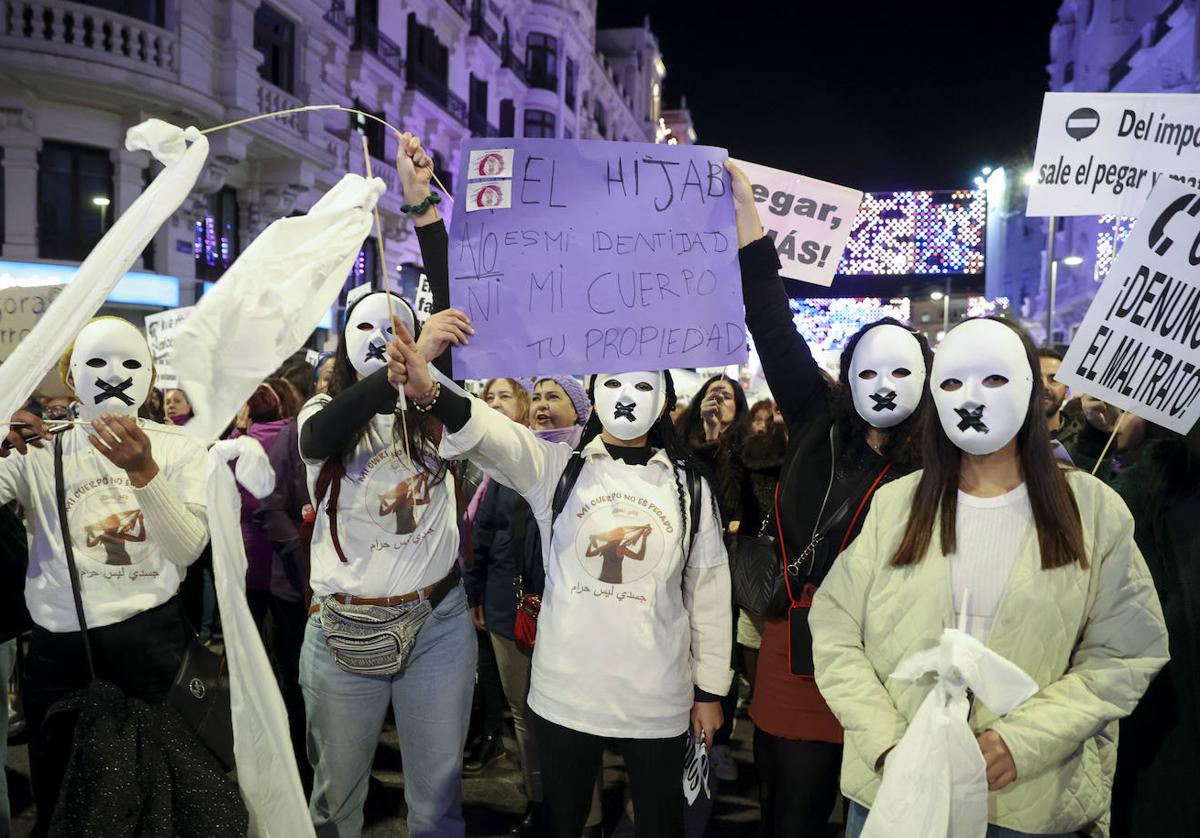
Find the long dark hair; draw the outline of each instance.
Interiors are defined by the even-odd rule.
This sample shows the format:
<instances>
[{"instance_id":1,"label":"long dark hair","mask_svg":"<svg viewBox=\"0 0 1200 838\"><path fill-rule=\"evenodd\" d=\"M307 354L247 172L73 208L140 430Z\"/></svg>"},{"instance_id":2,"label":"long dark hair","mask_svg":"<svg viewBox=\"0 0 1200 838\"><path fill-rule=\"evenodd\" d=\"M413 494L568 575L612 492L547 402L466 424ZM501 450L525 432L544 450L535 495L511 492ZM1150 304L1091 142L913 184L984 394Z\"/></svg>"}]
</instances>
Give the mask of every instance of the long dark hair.
<instances>
[{"instance_id":1,"label":"long dark hair","mask_svg":"<svg viewBox=\"0 0 1200 838\"><path fill-rule=\"evenodd\" d=\"M862 418L854 407L849 375L852 356L859 342L871 329L885 325L898 326L912 335L920 347L927 374L932 369L933 353L924 334L892 317L884 317L862 326L847 342L840 355L837 385L831 392L831 409L835 419L848 424L855 435L864 436L873 427ZM919 446L915 444L921 435L926 415L932 411L929 405L931 398L929 388L923 385L921 398L917 407L910 416L893 427L881 429L884 441L879 453L890 462L908 467L920 467Z\"/></svg>"},{"instance_id":2,"label":"long dark hair","mask_svg":"<svg viewBox=\"0 0 1200 838\"><path fill-rule=\"evenodd\" d=\"M1053 569L1077 562L1085 569L1088 565L1079 508L1064 471L1053 455L1042 406L1043 392L1035 346L1025 331L1005 318L992 317L1013 330L1023 344L1033 379L1025 420L1016 437L1021 470L1028 492L1038 539L1043 569ZM939 421L928 421L925 427L922 444L923 470L912 502L904 536L890 563L893 567L913 565L922 560L932 540L935 520L939 525L938 531L941 550L947 555L956 551L956 516L962 451L946 436ZM930 389L939 384L931 379Z\"/></svg>"},{"instance_id":3,"label":"long dark hair","mask_svg":"<svg viewBox=\"0 0 1200 838\"><path fill-rule=\"evenodd\" d=\"M702 385L675 424L676 429L685 442L691 444L698 437L703 442L703 418L701 414L701 404L709 389L720 380L730 384L734 394L735 406L735 414L732 422L726 431L733 429L748 412L749 408L745 394L739 382L722 373L710 378Z\"/></svg>"},{"instance_id":4,"label":"long dark hair","mask_svg":"<svg viewBox=\"0 0 1200 838\"><path fill-rule=\"evenodd\" d=\"M671 413L675 408L677 401L673 380L670 371L663 371L666 406L648 433L647 443L650 447L663 450L674 467L673 471L681 517L681 534L690 533L687 517L688 508L685 489L680 479L680 472L697 474L702 480L707 480L706 470L696 458L691 449L678 434L671 419ZM603 429L599 415L595 408L595 381L600 376L593 375L588 379L586 391L593 408L575 450L581 452ZM720 518L716 505L715 495L710 482L710 499L713 513ZM690 543L684 549L690 549ZM683 537L681 543L687 540Z\"/></svg>"},{"instance_id":5,"label":"long dark hair","mask_svg":"<svg viewBox=\"0 0 1200 838\"><path fill-rule=\"evenodd\" d=\"M398 410L393 422L393 439L398 442L404 438L404 427L407 427L408 447L419 470L430 475L435 483L440 482L446 474L446 463L437 454L437 448L440 441L442 426L428 413L411 410L404 410L405 421L401 420ZM339 339L327 395L334 398L358 382L358 374L349 359L346 344L346 325L350 322L353 309L370 294L358 298L347 310L339 332ZM359 431L346 450L340 456L345 456L352 452L368 429L364 426ZM411 306L403 298L393 294L392 299L411 310ZM419 323L414 315L412 323Z\"/></svg>"}]
</instances>

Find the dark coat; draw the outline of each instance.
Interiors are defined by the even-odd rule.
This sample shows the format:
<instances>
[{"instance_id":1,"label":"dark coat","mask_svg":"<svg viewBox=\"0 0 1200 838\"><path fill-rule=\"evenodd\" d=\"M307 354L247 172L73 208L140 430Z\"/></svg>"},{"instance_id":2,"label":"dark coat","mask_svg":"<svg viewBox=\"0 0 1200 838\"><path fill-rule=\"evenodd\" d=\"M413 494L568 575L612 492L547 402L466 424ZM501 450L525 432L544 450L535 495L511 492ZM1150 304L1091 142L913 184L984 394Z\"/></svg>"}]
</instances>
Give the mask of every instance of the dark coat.
<instances>
[{"instance_id":1,"label":"dark coat","mask_svg":"<svg viewBox=\"0 0 1200 838\"><path fill-rule=\"evenodd\" d=\"M470 606L483 605L488 630L507 638L514 639L518 579L527 593L541 593L544 582L537 525L527 504L517 492L491 480L477 509L472 535L472 560L464 570L464 581Z\"/></svg>"}]
</instances>

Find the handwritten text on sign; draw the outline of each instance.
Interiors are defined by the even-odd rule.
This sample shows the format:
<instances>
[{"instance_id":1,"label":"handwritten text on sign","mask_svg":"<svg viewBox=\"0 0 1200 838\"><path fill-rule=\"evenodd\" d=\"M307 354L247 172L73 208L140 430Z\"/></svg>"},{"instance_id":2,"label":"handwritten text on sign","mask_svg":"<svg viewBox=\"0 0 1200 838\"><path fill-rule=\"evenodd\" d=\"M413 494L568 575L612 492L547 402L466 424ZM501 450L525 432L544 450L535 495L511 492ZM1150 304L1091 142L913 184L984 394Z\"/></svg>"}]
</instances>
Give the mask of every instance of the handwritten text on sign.
<instances>
[{"instance_id":1,"label":"handwritten text on sign","mask_svg":"<svg viewBox=\"0 0 1200 838\"><path fill-rule=\"evenodd\" d=\"M49 306L62 290L64 286L55 285L45 286L19 286L0 289L0 361L7 359L22 339L27 336Z\"/></svg>"},{"instance_id":2,"label":"handwritten text on sign","mask_svg":"<svg viewBox=\"0 0 1200 838\"><path fill-rule=\"evenodd\" d=\"M781 276L829 287L832 283L863 196L862 191L747 162L735 161L751 180L753 194L766 235L774 242L782 265Z\"/></svg>"},{"instance_id":3,"label":"handwritten text on sign","mask_svg":"<svg viewBox=\"0 0 1200 838\"><path fill-rule=\"evenodd\" d=\"M455 351L455 373L470 378L537 374L611 372L733 364L746 360L746 345L734 216L724 150L705 147L588 141L510 140L502 147L495 139L466 140L461 159L477 161L466 177L460 177L450 235L450 291L452 304L471 315L476 332L468 346Z\"/></svg>"},{"instance_id":4,"label":"handwritten text on sign","mask_svg":"<svg viewBox=\"0 0 1200 838\"><path fill-rule=\"evenodd\" d=\"M1200 190L1164 178L1151 194L1130 237L1118 255L1073 340L1057 377L1079 392L1088 393L1164 427L1186 434L1200 416Z\"/></svg>"},{"instance_id":5,"label":"handwritten text on sign","mask_svg":"<svg viewBox=\"0 0 1200 838\"><path fill-rule=\"evenodd\" d=\"M179 385L173 364L175 341L179 328L195 308L184 307L147 315L144 319L148 343L156 371L156 387L163 390L175 388Z\"/></svg>"},{"instance_id":6,"label":"handwritten text on sign","mask_svg":"<svg viewBox=\"0 0 1200 838\"><path fill-rule=\"evenodd\" d=\"M1200 182L1200 94L1077 93L1047 93L1044 100L1027 208L1028 216L1122 215L1135 216L1161 179L1173 179L1195 188Z\"/></svg>"}]
</instances>

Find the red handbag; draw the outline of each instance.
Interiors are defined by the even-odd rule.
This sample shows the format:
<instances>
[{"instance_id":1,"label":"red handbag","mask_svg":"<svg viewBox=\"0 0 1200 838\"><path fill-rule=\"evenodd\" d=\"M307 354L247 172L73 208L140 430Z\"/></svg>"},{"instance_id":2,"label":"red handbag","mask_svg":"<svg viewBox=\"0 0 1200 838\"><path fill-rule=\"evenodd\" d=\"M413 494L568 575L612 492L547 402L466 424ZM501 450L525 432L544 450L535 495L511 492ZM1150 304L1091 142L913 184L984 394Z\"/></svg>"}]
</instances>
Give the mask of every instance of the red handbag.
<instances>
[{"instance_id":1,"label":"red handbag","mask_svg":"<svg viewBox=\"0 0 1200 838\"><path fill-rule=\"evenodd\" d=\"M537 622L541 606L541 597L537 594L525 594L518 591L518 598L514 628L514 635L517 642L526 649L532 650L535 644L537 628Z\"/></svg>"}]
</instances>

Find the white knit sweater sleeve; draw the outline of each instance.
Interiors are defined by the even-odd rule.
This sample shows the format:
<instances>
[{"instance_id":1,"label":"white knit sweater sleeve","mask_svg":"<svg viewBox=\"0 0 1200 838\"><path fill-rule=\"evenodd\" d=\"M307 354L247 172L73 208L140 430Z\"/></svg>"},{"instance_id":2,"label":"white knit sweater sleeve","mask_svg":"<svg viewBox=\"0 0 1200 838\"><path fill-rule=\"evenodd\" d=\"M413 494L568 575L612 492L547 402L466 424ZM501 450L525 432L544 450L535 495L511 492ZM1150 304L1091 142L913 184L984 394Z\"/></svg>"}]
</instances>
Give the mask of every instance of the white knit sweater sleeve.
<instances>
[{"instance_id":1,"label":"white knit sweater sleeve","mask_svg":"<svg viewBox=\"0 0 1200 838\"><path fill-rule=\"evenodd\" d=\"M203 506L182 502L169 481L161 471L147 485L133 490L144 517L147 536L170 562L181 567L187 567L199 557L208 541L208 530L206 510Z\"/></svg>"}]
</instances>

